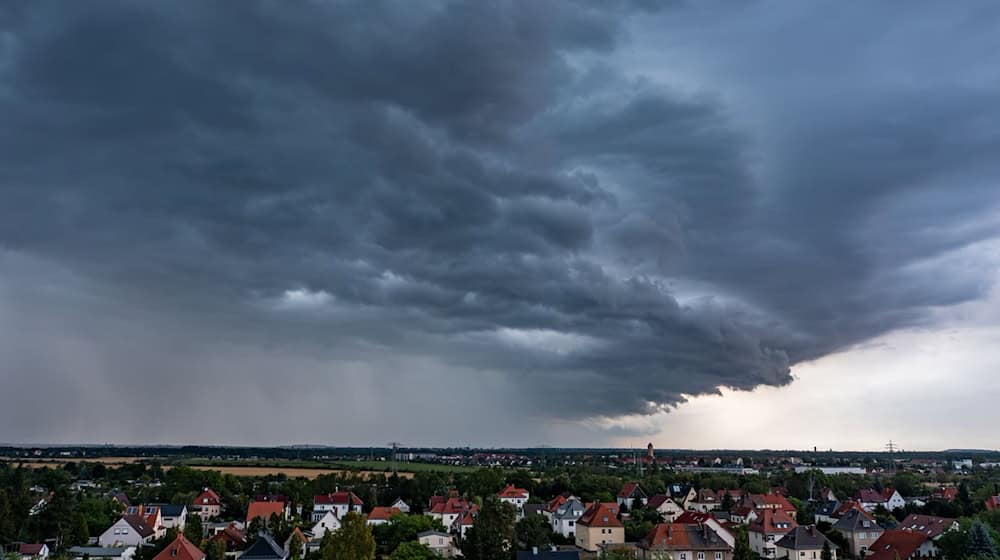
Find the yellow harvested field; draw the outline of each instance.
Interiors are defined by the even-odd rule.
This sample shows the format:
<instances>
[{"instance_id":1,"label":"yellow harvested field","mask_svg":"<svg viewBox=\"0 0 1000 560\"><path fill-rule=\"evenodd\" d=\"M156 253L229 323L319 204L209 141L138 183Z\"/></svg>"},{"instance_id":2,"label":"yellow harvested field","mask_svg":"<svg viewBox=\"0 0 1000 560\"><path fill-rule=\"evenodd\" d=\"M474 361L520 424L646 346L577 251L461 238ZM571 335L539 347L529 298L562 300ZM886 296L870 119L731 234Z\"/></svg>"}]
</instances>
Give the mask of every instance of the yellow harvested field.
<instances>
[{"instance_id":1,"label":"yellow harvested field","mask_svg":"<svg viewBox=\"0 0 1000 560\"><path fill-rule=\"evenodd\" d=\"M246 466L199 466L190 467L196 470L211 471L218 471L224 474L231 474L237 476L253 477L282 474L292 478L302 477L313 479L325 474L355 474L366 478L379 475L384 475L388 473L375 471L360 471L356 472L342 469L302 468L294 467L268 467ZM413 478L413 473L399 472L398 476L402 478Z\"/></svg>"}]
</instances>

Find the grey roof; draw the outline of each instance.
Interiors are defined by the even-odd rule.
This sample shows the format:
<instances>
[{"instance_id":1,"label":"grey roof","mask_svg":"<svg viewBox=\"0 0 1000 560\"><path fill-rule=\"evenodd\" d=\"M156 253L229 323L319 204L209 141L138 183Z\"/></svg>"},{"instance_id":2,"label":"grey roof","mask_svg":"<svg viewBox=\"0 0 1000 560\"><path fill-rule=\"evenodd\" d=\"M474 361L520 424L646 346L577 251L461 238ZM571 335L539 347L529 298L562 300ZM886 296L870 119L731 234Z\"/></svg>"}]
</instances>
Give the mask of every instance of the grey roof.
<instances>
[{"instance_id":1,"label":"grey roof","mask_svg":"<svg viewBox=\"0 0 1000 560\"><path fill-rule=\"evenodd\" d=\"M850 509L842 515L842 516L833 526L833 528L843 531L868 530L880 527L869 514L857 509Z\"/></svg>"},{"instance_id":2,"label":"grey roof","mask_svg":"<svg viewBox=\"0 0 1000 560\"><path fill-rule=\"evenodd\" d=\"M823 548L824 542L829 542L831 550L835 550L838 547L828 539L819 531L813 526L798 526L776 542L774 546L797 550L813 550Z\"/></svg>"},{"instance_id":3,"label":"grey roof","mask_svg":"<svg viewBox=\"0 0 1000 560\"><path fill-rule=\"evenodd\" d=\"M840 501L826 501L819 505L816 509L815 514L830 517L840 506Z\"/></svg>"},{"instance_id":4,"label":"grey roof","mask_svg":"<svg viewBox=\"0 0 1000 560\"><path fill-rule=\"evenodd\" d=\"M525 504L523 508L523 512L525 516L535 514L541 514L544 510L545 504Z\"/></svg>"},{"instance_id":5,"label":"grey roof","mask_svg":"<svg viewBox=\"0 0 1000 560\"><path fill-rule=\"evenodd\" d=\"M69 553L73 555L80 556L88 555L92 558L101 557L119 557L130 548L136 548L134 547L83 547L78 546L69 548Z\"/></svg>"},{"instance_id":6,"label":"grey roof","mask_svg":"<svg viewBox=\"0 0 1000 560\"><path fill-rule=\"evenodd\" d=\"M575 498L570 498L553 513L553 517L558 520L577 520L587 508L586 505Z\"/></svg>"},{"instance_id":7,"label":"grey roof","mask_svg":"<svg viewBox=\"0 0 1000 560\"><path fill-rule=\"evenodd\" d=\"M178 517L184 514L184 511L187 505L169 504L149 504L150 506L154 506L160 508L161 515L165 517Z\"/></svg>"},{"instance_id":8,"label":"grey roof","mask_svg":"<svg viewBox=\"0 0 1000 560\"><path fill-rule=\"evenodd\" d=\"M536 553L532 551L517 551L516 556L516 560L580 560L579 552L575 550L570 551L566 550L553 551L549 550L540 550Z\"/></svg>"},{"instance_id":9,"label":"grey roof","mask_svg":"<svg viewBox=\"0 0 1000 560\"><path fill-rule=\"evenodd\" d=\"M429 530L428 531L424 531L417 534L418 538L422 537L431 536L444 536L449 537L453 536L449 533L439 531Z\"/></svg>"},{"instance_id":10,"label":"grey roof","mask_svg":"<svg viewBox=\"0 0 1000 560\"><path fill-rule=\"evenodd\" d=\"M283 547L277 544L271 536L266 534L261 534L239 557L240 559L255 560L284 560L286 557Z\"/></svg>"}]
</instances>

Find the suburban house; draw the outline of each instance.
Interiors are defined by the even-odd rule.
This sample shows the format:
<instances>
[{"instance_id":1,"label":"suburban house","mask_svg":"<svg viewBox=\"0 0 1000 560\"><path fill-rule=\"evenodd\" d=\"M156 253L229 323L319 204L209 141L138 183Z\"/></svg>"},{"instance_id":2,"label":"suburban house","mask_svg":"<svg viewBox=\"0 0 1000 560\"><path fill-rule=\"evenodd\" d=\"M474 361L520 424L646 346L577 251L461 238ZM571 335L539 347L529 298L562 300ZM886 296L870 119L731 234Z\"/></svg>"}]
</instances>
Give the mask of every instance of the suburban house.
<instances>
[{"instance_id":1,"label":"suburban house","mask_svg":"<svg viewBox=\"0 0 1000 560\"><path fill-rule=\"evenodd\" d=\"M624 526L618 518L619 508L618 503L606 503L596 502L591 504L581 517L577 520L575 537L577 547L590 552L597 552L601 545L612 544L620 544L625 542Z\"/></svg>"},{"instance_id":2,"label":"suburban house","mask_svg":"<svg viewBox=\"0 0 1000 560\"><path fill-rule=\"evenodd\" d=\"M948 486L946 487L941 487L932 492L930 496L931 499L936 500L951 502L957 498L959 493L959 488L952 486Z\"/></svg>"},{"instance_id":3,"label":"suburban house","mask_svg":"<svg viewBox=\"0 0 1000 560\"><path fill-rule=\"evenodd\" d=\"M284 549L290 558L292 555L292 541L298 538L299 544L299 558L305 558L306 554L309 550L309 545L310 539L297 526L288 536L285 540L285 544ZM319 549L319 542L316 540L316 548Z\"/></svg>"},{"instance_id":4,"label":"suburban house","mask_svg":"<svg viewBox=\"0 0 1000 560\"><path fill-rule=\"evenodd\" d=\"M449 533L437 531L425 531L417 534L417 540L419 544L426 546L431 549L431 551L440 556L447 558L458 555L459 551L453 542L453 536Z\"/></svg>"},{"instance_id":5,"label":"suburban house","mask_svg":"<svg viewBox=\"0 0 1000 560\"><path fill-rule=\"evenodd\" d=\"M159 538L164 535L166 530L163 526L162 521L162 516L160 508L154 505L140 505L136 506L130 506L125 509L125 516L137 516L143 518L146 524L153 529L156 534L155 538Z\"/></svg>"},{"instance_id":6,"label":"suburban house","mask_svg":"<svg viewBox=\"0 0 1000 560\"><path fill-rule=\"evenodd\" d=\"M870 514L858 508L851 508L845 512L831 528L842 534L848 543L848 554L857 557L864 557L871 546L882 534L883 530Z\"/></svg>"},{"instance_id":7,"label":"suburban house","mask_svg":"<svg viewBox=\"0 0 1000 560\"><path fill-rule=\"evenodd\" d=\"M760 557L770 559L777 559L777 550L774 544L797 526L796 521L780 509L762 509L757 512L757 516L750 524L748 528L749 543L752 550Z\"/></svg>"},{"instance_id":8,"label":"suburban house","mask_svg":"<svg viewBox=\"0 0 1000 560\"><path fill-rule=\"evenodd\" d=\"M696 490L692 486L680 484L670 484L667 488L668 494L672 499L684 509L689 509L689 504L695 500L697 496Z\"/></svg>"},{"instance_id":9,"label":"suburban house","mask_svg":"<svg viewBox=\"0 0 1000 560\"><path fill-rule=\"evenodd\" d=\"M739 506L749 507L755 510L780 510L793 519L797 518L797 510L793 504L784 496L779 494L745 494L739 502Z\"/></svg>"},{"instance_id":10,"label":"suburban house","mask_svg":"<svg viewBox=\"0 0 1000 560\"><path fill-rule=\"evenodd\" d=\"M821 560L824 545L829 546L833 560L837 560L837 546L828 539L813 525L797 527L775 542L776 556L779 560L785 558L789 560Z\"/></svg>"},{"instance_id":11,"label":"suburban house","mask_svg":"<svg viewBox=\"0 0 1000 560\"><path fill-rule=\"evenodd\" d=\"M668 496L664 494L658 494L648 498L645 508L659 512L667 523L674 522L677 516L683 513L684 509L681 507Z\"/></svg>"},{"instance_id":12,"label":"suburban house","mask_svg":"<svg viewBox=\"0 0 1000 560\"><path fill-rule=\"evenodd\" d=\"M136 547L132 546L126 547L81 547L71 547L68 552L69 556L76 560L82 560L86 558L93 560L131 560L135 557Z\"/></svg>"},{"instance_id":13,"label":"suburban house","mask_svg":"<svg viewBox=\"0 0 1000 560\"><path fill-rule=\"evenodd\" d=\"M872 512L880 506L884 507L886 510L891 511L897 508L901 508L905 507L906 503L902 496L897 491L890 487L887 487L880 491L869 489L864 489L860 490L857 500L865 511Z\"/></svg>"},{"instance_id":14,"label":"suburban house","mask_svg":"<svg viewBox=\"0 0 1000 560\"><path fill-rule=\"evenodd\" d=\"M239 556L239 560L287 560L289 554L279 545L278 545L270 535L263 533Z\"/></svg>"},{"instance_id":15,"label":"suburban house","mask_svg":"<svg viewBox=\"0 0 1000 560\"><path fill-rule=\"evenodd\" d=\"M144 518L137 515L125 515L98 537L98 546L106 548L115 547L115 548L128 546L137 547L149 542L157 537L154 529L148 524Z\"/></svg>"},{"instance_id":16,"label":"suburban house","mask_svg":"<svg viewBox=\"0 0 1000 560\"><path fill-rule=\"evenodd\" d=\"M635 507L640 507L645 504L647 496L637 482L628 482L622 487L617 496L617 501L618 505L630 511Z\"/></svg>"},{"instance_id":17,"label":"suburban house","mask_svg":"<svg viewBox=\"0 0 1000 560\"><path fill-rule=\"evenodd\" d=\"M21 560L44 560L48 558L50 550L46 544L31 544L25 543L18 546L18 554Z\"/></svg>"},{"instance_id":18,"label":"suburban house","mask_svg":"<svg viewBox=\"0 0 1000 560\"><path fill-rule=\"evenodd\" d=\"M526 489L518 488L512 484L508 484L504 489L500 491L497 495L501 501L513 505L517 511L519 517L523 517L523 508L529 498L529 493Z\"/></svg>"},{"instance_id":19,"label":"suburban house","mask_svg":"<svg viewBox=\"0 0 1000 560\"><path fill-rule=\"evenodd\" d=\"M324 514L313 526L310 532L311 532L314 539L322 539L325 534L329 531L335 531L339 529L341 525L339 519L334 512L327 510Z\"/></svg>"},{"instance_id":20,"label":"suburban house","mask_svg":"<svg viewBox=\"0 0 1000 560\"><path fill-rule=\"evenodd\" d=\"M191 505L190 511L199 516L204 523L210 519L221 515L221 499L219 495L210 488L204 488L201 494L197 496Z\"/></svg>"},{"instance_id":21,"label":"suburban house","mask_svg":"<svg viewBox=\"0 0 1000 560\"><path fill-rule=\"evenodd\" d=\"M468 530L472 528L474 524L475 516L474 511L470 509L466 511L453 522L449 529L453 533L457 535L461 538L465 538Z\"/></svg>"},{"instance_id":22,"label":"suburban house","mask_svg":"<svg viewBox=\"0 0 1000 560\"><path fill-rule=\"evenodd\" d=\"M696 499L690 505L690 509L695 511L708 512L716 510L720 508L725 500L725 496L728 494L732 500L733 506L741 499L743 494L741 490L725 490L715 491L708 489L703 489L698 491Z\"/></svg>"},{"instance_id":23,"label":"suburban house","mask_svg":"<svg viewBox=\"0 0 1000 560\"><path fill-rule=\"evenodd\" d=\"M749 506L739 505L730 510L730 522L737 524L748 525L754 521L758 516L758 511Z\"/></svg>"},{"instance_id":24,"label":"suburban house","mask_svg":"<svg viewBox=\"0 0 1000 560\"><path fill-rule=\"evenodd\" d=\"M922 543L917 555L925 558L940 556L940 550L936 544L939 538L945 533L959 528L959 524L956 519L916 514L909 514L896 528L900 530L921 533L927 536L926 542Z\"/></svg>"},{"instance_id":25,"label":"suburban house","mask_svg":"<svg viewBox=\"0 0 1000 560\"><path fill-rule=\"evenodd\" d=\"M398 515L402 513L398 508L380 506L376 506L367 516L367 524L373 526L388 523L393 515Z\"/></svg>"},{"instance_id":26,"label":"suburban house","mask_svg":"<svg viewBox=\"0 0 1000 560\"><path fill-rule=\"evenodd\" d=\"M208 539L211 541L220 541L225 543L227 553L233 553L241 551L245 549L247 542L244 532L233 523L231 523Z\"/></svg>"},{"instance_id":27,"label":"suburban house","mask_svg":"<svg viewBox=\"0 0 1000 560\"><path fill-rule=\"evenodd\" d=\"M465 512L474 512L478 511L478 507L475 503L471 504L462 498L454 497L445 498L440 496L431 497L431 507L425 514L438 519L444 527L450 528L460 516L464 516Z\"/></svg>"},{"instance_id":28,"label":"suburban house","mask_svg":"<svg viewBox=\"0 0 1000 560\"><path fill-rule=\"evenodd\" d=\"M109 497L112 502L117 504L121 507L120 511L124 511L124 509L132 505L127 495L123 492L113 492Z\"/></svg>"},{"instance_id":29,"label":"suburban house","mask_svg":"<svg viewBox=\"0 0 1000 560\"><path fill-rule=\"evenodd\" d=\"M837 501L825 501L816 505L814 510L815 520L817 523L822 522L830 523L832 525L838 519L833 516L839 509L841 504Z\"/></svg>"},{"instance_id":30,"label":"suburban house","mask_svg":"<svg viewBox=\"0 0 1000 560\"><path fill-rule=\"evenodd\" d=\"M576 523L586 510L586 506L576 497L570 497L557 507L557 509L549 515L551 528L554 532L558 533L564 537L571 538L575 537Z\"/></svg>"},{"instance_id":31,"label":"suburban house","mask_svg":"<svg viewBox=\"0 0 1000 560\"><path fill-rule=\"evenodd\" d=\"M181 532L184 530L188 513L187 505L163 504L149 504L146 508L157 508L160 513L160 525L156 527L160 536L165 533L166 529L174 528Z\"/></svg>"},{"instance_id":32,"label":"suburban house","mask_svg":"<svg viewBox=\"0 0 1000 560\"><path fill-rule=\"evenodd\" d=\"M155 560L204 560L207 555L192 543L181 533L163 550L152 559Z\"/></svg>"},{"instance_id":33,"label":"suburban house","mask_svg":"<svg viewBox=\"0 0 1000 560\"><path fill-rule=\"evenodd\" d=\"M643 560L730 560L734 548L711 528L706 525L685 523L663 523L657 525L638 543L639 557Z\"/></svg>"},{"instance_id":34,"label":"suburban house","mask_svg":"<svg viewBox=\"0 0 1000 560\"><path fill-rule=\"evenodd\" d=\"M362 500L352 492L335 492L333 493L314 496L314 505L312 515L312 521L317 522L328 512L333 512L335 516L339 519L351 511L358 513L362 513L362 509L364 504Z\"/></svg>"},{"instance_id":35,"label":"suburban house","mask_svg":"<svg viewBox=\"0 0 1000 560\"><path fill-rule=\"evenodd\" d=\"M259 519L266 527L272 516L278 516L279 518L288 519L290 515L288 504L281 501L255 501L249 503L246 519L246 525L248 528L255 519Z\"/></svg>"},{"instance_id":36,"label":"suburban house","mask_svg":"<svg viewBox=\"0 0 1000 560\"><path fill-rule=\"evenodd\" d=\"M909 560L924 557L921 552L930 539L923 533L902 530L887 530L869 547L869 558L875 560Z\"/></svg>"},{"instance_id":37,"label":"suburban house","mask_svg":"<svg viewBox=\"0 0 1000 560\"><path fill-rule=\"evenodd\" d=\"M828 487L823 487L818 493L818 500L822 502L834 502L839 501L832 489Z\"/></svg>"},{"instance_id":38,"label":"suburban house","mask_svg":"<svg viewBox=\"0 0 1000 560\"><path fill-rule=\"evenodd\" d=\"M409 505L401 498L397 498L390 507L397 509L401 512L406 514L410 513L411 509Z\"/></svg>"},{"instance_id":39,"label":"suburban house","mask_svg":"<svg viewBox=\"0 0 1000 560\"><path fill-rule=\"evenodd\" d=\"M731 547L735 547L736 541L736 536L717 519L714 514L692 511L688 511L677 517L674 523L679 524L694 524L707 526L711 529L725 542Z\"/></svg>"}]
</instances>

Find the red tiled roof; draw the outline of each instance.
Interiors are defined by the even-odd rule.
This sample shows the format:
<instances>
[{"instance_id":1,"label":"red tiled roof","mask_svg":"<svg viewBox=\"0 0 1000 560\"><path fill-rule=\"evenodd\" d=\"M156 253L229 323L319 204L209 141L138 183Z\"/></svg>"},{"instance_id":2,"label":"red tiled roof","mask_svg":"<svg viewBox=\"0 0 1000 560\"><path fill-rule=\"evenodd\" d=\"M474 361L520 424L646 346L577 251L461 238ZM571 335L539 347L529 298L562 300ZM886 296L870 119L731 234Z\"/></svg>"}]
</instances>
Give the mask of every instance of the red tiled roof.
<instances>
[{"instance_id":1,"label":"red tiled roof","mask_svg":"<svg viewBox=\"0 0 1000 560\"><path fill-rule=\"evenodd\" d=\"M910 514L898 525L898 529L923 533L929 538L934 539L950 529L956 520L952 518L948 518L916 514Z\"/></svg>"},{"instance_id":2,"label":"red tiled roof","mask_svg":"<svg viewBox=\"0 0 1000 560\"><path fill-rule=\"evenodd\" d=\"M842 517L844 514L853 509L860 511L864 511L858 502L849 500L842 503L834 512L831 517L838 518Z\"/></svg>"},{"instance_id":3,"label":"red tiled roof","mask_svg":"<svg viewBox=\"0 0 1000 560\"><path fill-rule=\"evenodd\" d=\"M236 525L232 523L225 528L225 529L209 539L214 541L218 540L227 543L227 550L235 550L242 549L246 544L246 538L244 533L235 526Z\"/></svg>"},{"instance_id":4,"label":"red tiled roof","mask_svg":"<svg viewBox=\"0 0 1000 560\"><path fill-rule=\"evenodd\" d=\"M641 490L637 482L627 482L618 494L618 497L623 498L627 498L634 497L637 491L641 494Z\"/></svg>"},{"instance_id":5,"label":"red tiled roof","mask_svg":"<svg viewBox=\"0 0 1000 560\"><path fill-rule=\"evenodd\" d=\"M768 534L783 534L797 527L797 523L786 513L781 510L764 509L756 511L757 517L749 526L749 530L754 532Z\"/></svg>"},{"instance_id":6,"label":"red tiled roof","mask_svg":"<svg viewBox=\"0 0 1000 560\"><path fill-rule=\"evenodd\" d=\"M246 520L247 524L258 517L268 521L273 514L283 518L285 511L285 506L283 502L261 501L254 501L249 504Z\"/></svg>"},{"instance_id":7,"label":"red tiled roof","mask_svg":"<svg viewBox=\"0 0 1000 560\"><path fill-rule=\"evenodd\" d=\"M146 520L145 518L139 515L126 515L122 517L140 536L144 538L154 534L155 530Z\"/></svg>"},{"instance_id":8,"label":"red tiled roof","mask_svg":"<svg viewBox=\"0 0 1000 560\"><path fill-rule=\"evenodd\" d=\"M314 498L314 504L332 504L339 505L348 504L352 506L360 506L364 505L362 500L352 492L335 492L330 494L320 495L316 495Z\"/></svg>"},{"instance_id":9,"label":"red tiled roof","mask_svg":"<svg viewBox=\"0 0 1000 560\"><path fill-rule=\"evenodd\" d=\"M668 495L662 494L657 494L647 499L646 507L652 509L658 509L665 503L670 499Z\"/></svg>"},{"instance_id":10,"label":"red tiled roof","mask_svg":"<svg viewBox=\"0 0 1000 560\"><path fill-rule=\"evenodd\" d=\"M565 503L568 499L565 495L560 495L555 498L547 503L546 507L546 511L553 512L557 511L559 507Z\"/></svg>"},{"instance_id":11,"label":"red tiled roof","mask_svg":"<svg viewBox=\"0 0 1000 560\"><path fill-rule=\"evenodd\" d=\"M522 498L527 499L529 495L528 491L525 489L515 487L513 484L508 484L505 488L498 493L499 498L509 498L507 499Z\"/></svg>"},{"instance_id":12,"label":"red tiled roof","mask_svg":"<svg viewBox=\"0 0 1000 560\"><path fill-rule=\"evenodd\" d=\"M45 545L43 544L32 544L26 543L19 546L19 554L24 555L37 555L41 553L42 549Z\"/></svg>"},{"instance_id":13,"label":"red tiled roof","mask_svg":"<svg viewBox=\"0 0 1000 560\"><path fill-rule=\"evenodd\" d=\"M387 521L394 515L400 514L402 511L395 507L376 506L368 515L368 520L383 520Z\"/></svg>"},{"instance_id":14,"label":"red tiled roof","mask_svg":"<svg viewBox=\"0 0 1000 560\"><path fill-rule=\"evenodd\" d=\"M890 530L884 532L869 548L868 560L907 560L914 555L921 545L928 539L927 535L916 532L901 530Z\"/></svg>"},{"instance_id":15,"label":"red tiled roof","mask_svg":"<svg viewBox=\"0 0 1000 560\"><path fill-rule=\"evenodd\" d=\"M685 511L674 520L674 523L681 524L692 524L703 523L708 520L713 518L711 514L693 511Z\"/></svg>"},{"instance_id":16,"label":"red tiled roof","mask_svg":"<svg viewBox=\"0 0 1000 560\"><path fill-rule=\"evenodd\" d=\"M155 556L153 560L203 560L207 555L199 549L180 533L175 540L168 545L165 549Z\"/></svg>"},{"instance_id":17,"label":"red tiled roof","mask_svg":"<svg viewBox=\"0 0 1000 560\"><path fill-rule=\"evenodd\" d=\"M577 521L577 525L583 525L589 527L623 527L622 523L617 519L618 509L618 503L604 503L596 502L591 504L581 517Z\"/></svg>"},{"instance_id":18,"label":"red tiled roof","mask_svg":"<svg viewBox=\"0 0 1000 560\"><path fill-rule=\"evenodd\" d=\"M1000 508L1000 496L991 496L985 501L985 505L986 509L992 511Z\"/></svg>"},{"instance_id":19,"label":"red tiled roof","mask_svg":"<svg viewBox=\"0 0 1000 560\"><path fill-rule=\"evenodd\" d=\"M461 498L449 498L444 502L435 502L429 513L444 515L445 514L459 514L467 510L473 511L477 511L479 507L475 504L470 504L465 500Z\"/></svg>"},{"instance_id":20,"label":"red tiled roof","mask_svg":"<svg viewBox=\"0 0 1000 560\"><path fill-rule=\"evenodd\" d=\"M714 530L707 526L696 524L675 522L657 524L640 542L641 547L649 549L684 550L726 550L730 547Z\"/></svg>"},{"instance_id":21,"label":"red tiled roof","mask_svg":"<svg viewBox=\"0 0 1000 560\"><path fill-rule=\"evenodd\" d=\"M221 499L219 495L210 488L206 488L194 501L192 505L199 506L209 505L213 506L221 504Z\"/></svg>"},{"instance_id":22,"label":"red tiled roof","mask_svg":"<svg viewBox=\"0 0 1000 560\"><path fill-rule=\"evenodd\" d=\"M932 498L937 499L948 501L954 501L957 497L960 490L956 487L943 487L945 488L940 488L932 493L931 496Z\"/></svg>"},{"instance_id":23,"label":"red tiled roof","mask_svg":"<svg viewBox=\"0 0 1000 560\"><path fill-rule=\"evenodd\" d=\"M859 501L866 503L885 503L892 497L895 492L891 487L887 487L879 491L872 489L863 489L859 491Z\"/></svg>"}]
</instances>

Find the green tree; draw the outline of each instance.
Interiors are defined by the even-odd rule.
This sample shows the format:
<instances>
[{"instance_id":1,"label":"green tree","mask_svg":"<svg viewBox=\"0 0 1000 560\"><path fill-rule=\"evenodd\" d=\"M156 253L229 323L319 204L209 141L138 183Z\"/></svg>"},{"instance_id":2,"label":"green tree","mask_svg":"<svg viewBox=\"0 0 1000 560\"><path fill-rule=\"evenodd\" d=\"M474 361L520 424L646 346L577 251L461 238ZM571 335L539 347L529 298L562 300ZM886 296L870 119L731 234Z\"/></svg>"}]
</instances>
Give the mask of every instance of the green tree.
<instances>
[{"instance_id":1,"label":"green tree","mask_svg":"<svg viewBox=\"0 0 1000 560\"><path fill-rule=\"evenodd\" d=\"M419 533L426 531L446 531L440 520L424 515L405 515L399 514L391 517L390 522L373 527L373 531L376 541L382 552L388 554L395 550L401 543L416 540Z\"/></svg>"},{"instance_id":2,"label":"green tree","mask_svg":"<svg viewBox=\"0 0 1000 560\"><path fill-rule=\"evenodd\" d=\"M289 544L289 560L302 560L303 544L297 533L292 533Z\"/></svg>"},{"instance_id":3,"label":"green tree","mask_svg":"<svg viewBox=\"0 0 1000 560\"><path fill-rule=\"evenodd\" d=\"M90 538L90 534L87 520L83 513L77 512L73 517L72 527L69 544L78 546L87 544Z\"/></svg>"},{"instance_id":4,"label":"green tree","mask_svg":"<svg viewBox=\"0 0 1000 560\"><path fill-rule=\"evenodd\" d=\"M997 557L997 549L993 540L990 535L989 528L981 522L975 521L969 529L964 551L966 556L982 556Z\"/></svg>"},{"instance_id":5,"label":"green tree","mask_svg":"<svg viewBox=\"0 0 1000 560\"><path fill-rule=\"evenodd\" d=\"M829 540L825 539L823 547L821 553L821 560L833 560L833 556L832 551Z\"/></svg>"},{"instance_id":6,"label":"green tree","mask_svg":"<svg viewBox=\"0 0 1000 560\"><path fill-rule=\"evenodd\" d=\"M744 526L740 526L735 529L735 544L733 556L733 560L757 560L757 556L751 548L749 542L749 538L747 528Z\"/></svg>"},{"instance_id":7,"label":"green tree","mask_svg":"<svg viewBox=\"0 0 1000 560\"><path fill-rule=\"evenodd\" d=\"M392 553L389 557L390 560L438 560L440 557L425 545L415 542L404 542L399 545Z\"/></svg>"},{"instance_id":8,"label":"green tree","mask_svg":"<svg viewBox=\"0 0 1000 560\"><path fill-rule=\"evenodd\" d=\"M341 527L337 530L332 532L329 539L324 536L322 547L322 560L373 560L375 555L375 541L370 528L367 524L363 516L355 512L349 512L341 520Z\"/></svg>"},{"instance_id":9,"label":"green tree","mask_svg":"<svg viewBox=\"0 0 1000 560\"><path fill-rule=\"evenodd\" d=\"M461 541L460 547L464 557L468 560L509 560L510 554L510 546L513 540L516 515L516 511L512 505L502 502L495 496L491 494L486 498L473 527L468 530L466 538Z\"/></svg>"},{"instance_id":10,"label":"green tree","mask_svg":"<svg viewBox=\"0 0 1000 560\"><path fill-rule=\"evenodd\" d=\"M225 560L226 548L225 542L221 540L209 540L206 549L207 560Z\"/></svg>"},{"instance_id":11,"label":"green tree","mask_svg":"<svg viewBox=\"0 0 1000 560\"><path fill-rule=\"evenodd\" d=\"M185 527L183 533L186 539L196 545L199 545L204 537L204 532L201 517L197 515L188 515L185 522Z\"/></svg>"},{"instance_id":12,"label":"green tree","mask_svg":"<svg viewBox=\"0 0 1000 560\"><path fill-rule=\"evenodd\" d=\"M527 515L515 523L515 538L518 549L523 550L531 549L532 547L547 548L552 542L552 532L550 524L544 516L540 515Z\"/></svg>"}]
</instances>

